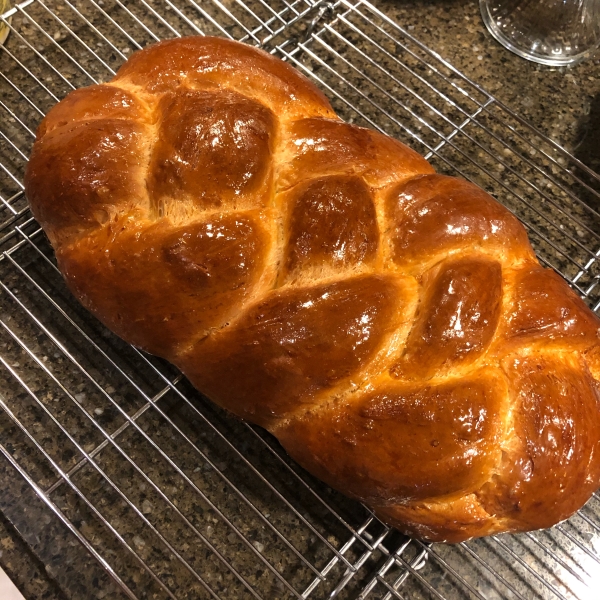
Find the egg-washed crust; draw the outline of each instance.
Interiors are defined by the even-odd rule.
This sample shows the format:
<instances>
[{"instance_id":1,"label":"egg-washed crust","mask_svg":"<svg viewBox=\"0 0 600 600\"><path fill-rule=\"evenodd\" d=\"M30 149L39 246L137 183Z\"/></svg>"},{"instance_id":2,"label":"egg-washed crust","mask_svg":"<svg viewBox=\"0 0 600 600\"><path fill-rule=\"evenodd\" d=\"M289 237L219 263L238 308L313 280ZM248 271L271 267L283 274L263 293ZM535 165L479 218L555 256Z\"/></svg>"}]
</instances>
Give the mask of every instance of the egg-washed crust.
<instances>
[{"instance_id":1,"label":"egg-washed crust","mask_svg":"<svg viewBox=\"0 0 600 600\"><path fill-rule=\"evenodd\" d=\"M385 135L340 121L321 92L289 65L255 48L218 38L192 37L162 42L132 55L111 82L75 91L52 109L40 126L26 175L26 191L33 213L47 233L69 288L88 309L122 338L177 365L196 386L220 406L271 431L300 464L333 487L368 504L380 518L409 534L436 541L458 542L471 537L552 526L581 507L600 484L600 322L559 276L539 265L518 220L479 187L438 173L414 151Z\"/></svg>"}]
</instances>

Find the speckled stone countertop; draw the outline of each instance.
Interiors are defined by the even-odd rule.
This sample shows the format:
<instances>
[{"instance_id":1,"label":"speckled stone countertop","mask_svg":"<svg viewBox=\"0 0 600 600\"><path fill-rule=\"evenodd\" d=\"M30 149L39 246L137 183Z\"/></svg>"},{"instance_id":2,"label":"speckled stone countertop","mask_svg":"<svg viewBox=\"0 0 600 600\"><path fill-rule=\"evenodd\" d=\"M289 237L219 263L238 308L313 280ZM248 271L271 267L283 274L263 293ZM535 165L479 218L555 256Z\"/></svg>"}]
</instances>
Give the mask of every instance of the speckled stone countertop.
<instances>
[{"instance_id":1,"label":"speckled stone countertop","mask_svg":"<svg viewBox=\"0 0 600 600\"><path fill-rule=\"evenodd\" d=\"M454 0L410 0L401 2L392 0L374 0L374 4L466 75L597 172L600 172L600 147L597 142L600 129L600 51L588 60L569 68L554 68L529 62L508 51L493 39L482 22L478 2Z\"/></svg>"},{"instance_id":2,"label":"speckled stone countertop","mask_svg":"<svg viewBox=\"0 0 600 600\"><path fill-rule=\"evenodd\" d=\"M556 69L530 63L510 53L493 40L482 23L477 2L460 0L372 0L373 4L419 40L455 66L467 76L593 169L600 172L600 68L600 58L596 57L571 68ZM0 457L0 520L0 563L27 599L61 600L65 598L89 598L89 587L78 589L77 582L78 573L86 573L86 586L92 585L97 592L92 597L102 598L109 586L106 575L61 526L57 526L49 512L12 468Z\"/></svg>"}]
</instances>

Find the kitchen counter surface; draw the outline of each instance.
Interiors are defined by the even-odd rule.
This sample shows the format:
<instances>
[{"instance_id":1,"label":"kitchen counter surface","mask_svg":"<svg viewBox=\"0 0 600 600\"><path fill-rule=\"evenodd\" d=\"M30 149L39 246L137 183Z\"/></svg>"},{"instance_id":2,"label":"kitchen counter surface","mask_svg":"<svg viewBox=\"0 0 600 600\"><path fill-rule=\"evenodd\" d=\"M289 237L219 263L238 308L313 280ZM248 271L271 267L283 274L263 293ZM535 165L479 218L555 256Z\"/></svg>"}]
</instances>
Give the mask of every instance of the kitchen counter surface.
<instances>
[{"instance_id":1,"label":"kitchen counter surface","mask_svg":"<svg viewBox=\"0 0 600 600\"><path fill-rule=\"evenodd\" d=\"M462 72L594 170L600 173L600 146L597 142L600 129L600 52L590 59L572 67L553 68L527 61L508 51L493 39L482 22L478 2L455 0L409 0L401 2L390 0L375 0L375 5Z\"/></svg>"}]
</instances>

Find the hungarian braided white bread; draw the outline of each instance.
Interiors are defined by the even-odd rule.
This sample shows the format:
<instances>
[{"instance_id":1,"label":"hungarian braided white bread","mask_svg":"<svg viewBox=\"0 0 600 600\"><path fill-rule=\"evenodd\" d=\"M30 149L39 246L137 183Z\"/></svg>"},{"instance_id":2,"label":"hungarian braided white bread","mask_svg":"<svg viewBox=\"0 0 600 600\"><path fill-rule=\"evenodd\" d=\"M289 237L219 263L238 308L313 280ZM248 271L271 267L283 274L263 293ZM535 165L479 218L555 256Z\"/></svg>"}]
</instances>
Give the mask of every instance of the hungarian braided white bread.
<instances>
[{"instance_id":1,"label":"hungarian braided white bread","mask_svg":"<svg viewBox=\"0 0 600 600\"><path fill-rule=\"evenodd\" d=\"M575 512L600 485L600 345L598 320L557 274L540 266L518 220L480 188L463 180L436 174L427 161L397 140L339 120L321 92L290 66L255 48L222 39L193 37L162 42L132 55L109 83L76 90L51 110L39 128L26 176L26 191L33 212L54 246L59 266L74 296L124 340L176 364L196 387L223 408L272 432L295 460L329 485L367 504L383 520L414 536L453 542L497 532L546 528Z\"/></svg>"}]
</instances>

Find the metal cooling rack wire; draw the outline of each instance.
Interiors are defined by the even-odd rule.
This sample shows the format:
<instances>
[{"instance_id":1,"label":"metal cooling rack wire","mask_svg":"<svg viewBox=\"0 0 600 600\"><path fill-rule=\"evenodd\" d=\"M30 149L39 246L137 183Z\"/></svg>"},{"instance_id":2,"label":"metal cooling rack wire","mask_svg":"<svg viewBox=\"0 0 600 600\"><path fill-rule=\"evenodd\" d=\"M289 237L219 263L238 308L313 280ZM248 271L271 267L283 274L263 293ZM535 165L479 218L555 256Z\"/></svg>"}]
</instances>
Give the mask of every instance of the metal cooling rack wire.
<instances>
[{"instance_id":1,"label":"metal cooling rack wire","mask_svg":"<svg viewBox=\"0 0 600 600\"><path fill-rule=\"evenodd\" d=\"M510 123L490 111L491 105L499 106L502 111L523 125L539 138L559 152L578 168L592 177L595 181L600 182L600 176L545 135L534 129L513 111L500 102L397 24L367 2L360 2L354 5L345 0L339 2L348 9L335 18L371 44L439 96L446 104L459 110L466 118L465 122L457 126L442 113L390 73L385 73L408 93L422 101L431 110L456 128L447 138L451 139L468 124L472 123L484 131L489 138L495 140L515 154L519 160L547 179L563 193L594 217L600 217L598 213L555 178L549 170L543 169L528 157L483 124L475 118L484 111L523 142L538 151L556 168L567 173L576 182L600 200L600 191L593 188L562 164L542 147L536 146ZM348 20L349 14L357 14L366 23L375 28L382 38L392 41L407 54L424 65L449 85L478 105L478 110L470 114L408 65L404 64L363 31ZM563 214L593 235L600 242L600 234L568 213L531 181L525 178L496 154L466 133L469 140L482 149ZM572 236L568 238L592 256L586 266L580 265L580 272L569 282L575 285L581 277L598 259L600 251L594 253ZM468 86L487 97L484 104L476 96L459 86L439 69L436 62L450 71ZM323 27L358 52L378 70L385 70L328 24ZM393 37L375 21L359 9L363 7L399 32L399 37ZM434 61L426 61L414 52L401 37L412 43ZM584 290L574 285L582 295L587 296L598 283L597 277L590 289ZM444 138L437 147L430 149L429 157L434 155L448 140ZM411 135L423 143L419 136L407 131Z\"/></svg>"},{"instance_id":2,"label":"metal cooling rack wire","mask_svg":"<svg viewBox=\"0 0 600 600\"><path fill-rule=\"evenodd\" d=\"M505 113L515 119L528 130L543 140L570 162L589 175L595 180L600 182L600 175L591 169L553 140L532 126L515 112L457 69L436 52L421 42L408 31L371 4L361 0L354 5L346 0L339 0L339 3L348 9L345 14L339 15L341 19L345 20L350 12L358 13L363 19L375 28L385 38L391 39L405 51L417 59L422 60L399 38L404 38L421 50L434 61L426 64L433 73L445 79L447 83L474 102L482 106L475 95L462 88L444 74L437 66L443 67L450 71L465 84L488 98L493 100L495 104L501 107ZM371 18L358 10L362 7L395 30L401 37L393 37ZM531 141L506 121L499 119L501 123L524 142L531 145ZM567 170L555 157L546 153L542 147L539 151L555 166L561 170ZM600 191L587 187L588 191L600 198ZM578 179L575 174L570 173L580 185L588 186L583 180ZM524 160L529 162L526 156L519 156Z\"/></svg>"},{"instance_id":3,"label":"metal cooling rack wire","mask_svg":"<svg viewBox=\"0 0 600 600\"><path fill-rule=\"evenodd\" d=\"M194 490L198 494L228 523L250 550L256 554L275 575L279 575L266 560L222 513L202 492L188 477L143 431L136 423L134 417L129 417L125 411L116 403L64 347L61 343L31 312L10 289L0 282L0 287L8 294L36 325L41 330L49 337L57 348L72 362L127 420L128 424L134 425L137 431L142 434L169 463L171 467L179 473ZM237 453L239 457L286 505L334 554L337 560L344 562L348 570L354 574L358 567L348 562L344 555L345 547L340 552L294 508L289 502L218 430L176 386L176 381L170 381L140 352L136 350L139 354L160 376L170 389L174 390L211 429L220 436L227 445ZM161 416L193 449L205 461L215 470L224 481L228 483L239 496L281 539L316 576L319 580L323 580L327 573L322 574L294 548L286 538L252 505L251 501L244 496L206 455L202 453L157 405L155 401L145 396L148 403L136 415L142 415L151 405ZM102 351L92 339L88 337L71 318L19 264L12 256L21 246L15 246L4 255L11 263L45 298L86 340L97 351L110 363L112 367L143 395L143 391L125 374L115 362ZM114 442L115 434L111 436L104 431L89 414L80 407L83 413L94 427L98 429L106 439L102 444L111 444L156 490L168 503L170 507L183 516L146 475ZM0 323L41 368L53 379L72 401L76 403L73 397L51 373L43 363L29 350L25 344L0 321ZM16 227L26 240L38 253L40 257L59 273L54 264L39 249L31 240L42 230L37 230L33 235L27 236L20 227ZM125 496L124 499L164 543L169 544L149 523L132 503ZM61 474L59 481L49 487L43 494L48 495L77 469L73 468L69 473ZM100 448L96 448L93 452L88 453L82 452L86 463L93 463L94 468L98 469L92 458L99 452ZM368 548L359 565L363 563L373 551L380 544L380 540L373 545L363 542ZM69 434L59 422L55 421L67 438L72 439ZM115 484L109 481L119 495L123 494ZM181 557L174 549L170 548L179 559ZM203 535L197 532L203 542L206 541ZM291 587L289 591L300 597ZM282 577L281 582L290 587ZM157 398L164 396L164 390ZM342 518L334 512L335 517ZM247 427L255 434L254 429ZM118 433L124 431L123 426ZM310 589L314 589L314 583ZM13 375L13 370L9 369ZM355 536L360 539L359 535Z\"/></svg>"},{"instance_id":4,"label":"metal cooling rack wire","mask_svg":"<svg viewBox=\"0 0 600 600\"><path fill-rule=\"evenodd\" d=\"M472 180L460 167L439 153L440 146L433 148L418 135L407 126L336 71L326 62L309 49L307 43L301 43L300 48L308 55L326 69L340 78L344 84L374 106L408 134L419 141L430 150L430 155L435 155L466 178ZM366 79L383 93L389 99L408 112L415 119L442 138L444 144L449 144L465 158L471 161L484 171L489 177L510 193L514 194L513 190L501 179L486 168L477 163L465 152L453 143L451 135L445 135L418 115L408 106L390 94L366 75L362 74ZM520 216L521 221L532 231L564 258L575 264L580 271L585 271L585 266L576 261L543 233L540 229ZM319 80L320 85L326 88L371 124L380 130L384 131L380 126L367 116L359 109L321 79L313 75L314 78ZM563 235L587 254L591 260L595 259L594 252L581 243L576 237L564 231ZM521 196L518 198L540 217L552 225L557 226L544 213ZM315 35L312 39L320 41L322 46L334 54L346 64L359 72L357 67L346 60L336 51ZM465 125L475 121L478 111L470 116L464 123L457 127L456 131L462 131L471 141L472 137L464 132ZM279 51L296 64L299 68L303 68L303 64L295 59L291 53L287 53L282 47L278 47ZM600 240L600 236L586 225L576 221L579 224ZM582 295L586 296L586 290L581 289L573 280L569 281ZM491 155L490 151L474 140L473 141ZM440 114L437 110L428 103L424 102L428 107ZM551 201L547 194L540 194L547 200ZM519 175L522 181L529 183L526 179ZM543 259L549 266L553 266L549 261ZM482 109L494 101L490 100ZM568 216L566 212L561 209L562 213ZM413 92L415 96L422 100L418 95ZM326 29L332 30L327 24ZM445 121L451 122L444 116Z\"/></svg>"},{"instance_id":5,"label":"metal cooling rack wire","mask_svg":"<svg viewBox=\"0 0 600 600\"><path fill-rule=\"evenodd\" d=\"M387 117L395 124L430 150L430 156L434 155L466 179L473 180L471 176L450 160L438 152L439 148L432 147L421 137L379 104L370 98L348 80L333 69L328 64L309 49L306 44L300 44L300 48L308 55L332 73L340 77L343 83ZM464 157L482 169L484 173L510 193L515 194L502 180L474 161L460 148L453 144L451 137L440 132L403 103L389 95L400 106L405 109L417 120L442 138L445 144L450 145ZM385 133L385 130L362 111L320 78L313 74L312 76L320 85L343 102L376 129ZM566 260L574 264L580 271L584 271L585 267L576 261L543 233L534 225L521 217L519 218L523 223ZM278 51L301 70L310 73L294 55L296 51L288 53L282 46L278 46ZM595 254L570 234L566 234L567 238L578 246L593 258L595 258ZM522 198L520 198L528 207L545 220L554 225L541 211ZM587 292L566 276L561 273L581 295L585 296ZM541 261L548 266L554 268L553 264L546 258L538 256ZM472 114L471 119L476 117Z\"/></svg>"},{"instance_id":6,"label":"metal cooling rack wire","mask_svg":"<svg viewBox=\"0 0 600 600\"><path fill-rule=\"evenodd\" d=\"M90 381L113 405L123 416L165 459L185 480L206 503L229 525L242 541L291 592L300 597L287 582L229 520L189 478L137 424L112 398L76 360L64 347L60 342L21 302L1 281L0 286L52 341L63 354L88 377ZM0 361L28 392L32 397L56 424L64 435L74 444L86 459L87 463L94 467L108 482L115 491L169 549L198 579L203 586L207 585L178 552L170 544L120 489L96 464L91 457L72 437L59 421L55 419L37 397L16 374L12 368L0 356ZM85 410L81 409L82 414L87 417L90 423L106 438L106 442L111 444L157 492L167 501L169 506L185 519L187 525L193 529L194 533L221 559L228 568L233 568L208 541L187 519L153 482L104 430ZM52 374L47 368L10 329L1 322L0 323L41 368L45 371L76 406L80 406L72 395ZM9 261L27 277L55 308L77 328L77 326L27 273L8 255ZM28 431L16 422L41 451L42 449ZM202 457L207 462L216 469L213 463L196 448L193 443L189 442ZM312 565L296 551L297 557L313 569ZM64 482L70 481L66 473L59 471ZM157 407L162 416L173 425L163 412ZM292 548L287 539L279 533L280 537ZM244 584L248 585L235 570L234 572ZM156 406L148 397L149 405ZM108 525L107 521L101 516L103 522ZM86 499L91 509L95 509ZM82 330L78 330L80 334L85 335ZM95 348L102 353L100 349L94 344ZM118 369L116 364L112 363L114 367ZM139 392L143 394L142 390L137 388ZM274 531L278 533L276 529L272 527ZM129 380L134 386L136 384ZM47 453L43 455L48 458ZM103 355L111 362L108 357Z\"/></svg>"}]
</instances>

